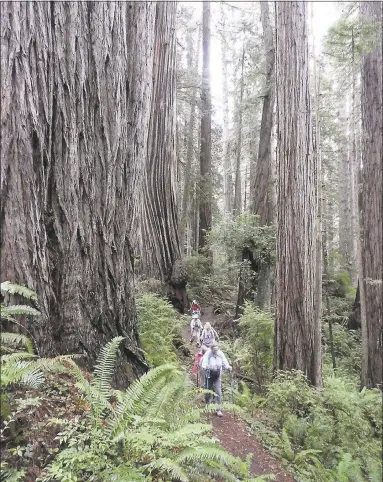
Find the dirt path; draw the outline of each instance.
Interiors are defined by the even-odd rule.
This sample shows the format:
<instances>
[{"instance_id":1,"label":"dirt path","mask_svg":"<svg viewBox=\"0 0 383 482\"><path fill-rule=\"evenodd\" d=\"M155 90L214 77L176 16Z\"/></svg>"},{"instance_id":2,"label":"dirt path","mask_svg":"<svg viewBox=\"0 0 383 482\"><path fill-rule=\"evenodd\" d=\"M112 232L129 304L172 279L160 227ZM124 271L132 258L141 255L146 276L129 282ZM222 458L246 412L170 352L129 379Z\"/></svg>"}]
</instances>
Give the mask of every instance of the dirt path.
<instances>
[{"instance_id":1,"label":"dirt path","mask_svg":"<svg viewBox=\"0 0 383 482\"><path fill-rule=\"evenodd\" d=\"M254 436L245 422L231 413L225 412L223 417L219 418L213 414L207 417L213 428L213 434L219 441L222 446L231 454L239 457L243 459L249 454L253 454L253 458L251 470L253 475L274 474L275 478L274 480L278 482L294 482L294 478L284 470L280 462L271 455ZM221 317L214 314L209 306L204 311L202 318L203 323L209 322L216 328L219 334L219 326L221 321ZM183 335L185 343L189 345L189 329L185 328ZM196 347L190 347L194 357L196 351Z\"/></svg>"}]
</instances>

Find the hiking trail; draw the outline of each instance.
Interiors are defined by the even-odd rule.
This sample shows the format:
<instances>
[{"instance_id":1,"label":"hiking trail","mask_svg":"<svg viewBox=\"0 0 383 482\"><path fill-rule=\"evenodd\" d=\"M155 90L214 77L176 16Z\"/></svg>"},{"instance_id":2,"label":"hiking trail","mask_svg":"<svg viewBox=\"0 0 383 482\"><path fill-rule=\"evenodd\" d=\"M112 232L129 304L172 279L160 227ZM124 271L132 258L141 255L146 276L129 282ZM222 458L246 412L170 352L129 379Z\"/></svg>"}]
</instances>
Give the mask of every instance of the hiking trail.
<instances>
[{"instance_id":1,"label":"hiking trail","mask_svg":"<svg viewBox=\"0 0 383 482\"><path fill-rule=\"evenodd\" d=\"M261 442L251 433L250 428L242 419L230 412L224 410L224 416L220 418L213 414L207 415L207 421L212 424L214 437L218 439L219 443L231 454L243 459L249 454L253 454L251 469L252 475L259 476L267 474L274 474L275 478L274 480L278 482L294 482L295 480L283 467L280 461L274 457L263 447ZM203 314L201 318L202 323L210 322L220 336L220 328L219 326L222 321L222 317L213 313L213 308L210 306L203 309ZM190 333L188 324L183 331L183 336L184 342L190 349L192 358L191 362L192 364L197 348L189 343ZM223 398L225 401L225 394L223 391Z\"/></svg>"}]
</instances>

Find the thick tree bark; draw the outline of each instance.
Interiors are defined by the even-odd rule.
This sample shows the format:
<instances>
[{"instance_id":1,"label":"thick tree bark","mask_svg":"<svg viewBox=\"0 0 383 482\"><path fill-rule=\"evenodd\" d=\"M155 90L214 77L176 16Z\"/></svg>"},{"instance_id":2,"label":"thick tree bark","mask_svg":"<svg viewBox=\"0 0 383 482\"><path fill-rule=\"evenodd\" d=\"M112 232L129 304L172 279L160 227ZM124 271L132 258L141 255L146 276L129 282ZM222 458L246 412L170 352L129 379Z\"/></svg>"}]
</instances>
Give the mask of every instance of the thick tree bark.
<instances>
[{"instance_id":1,"label":"thick tree bark","mask_svg":"<svg viewBox=\"0 0 383 482\"><path fill-rule=\"evenodd\" d=\"M192 165L194 154L194 137L196 116L197 94L197 86L195 86L192 92L189 121L187 130L188 134L187 135L186 164L184 174L184 181L182 201L182 208L179 233L181 250L184 251L185 239L185 234L190 211L190 190L194 187L193 184L191 175L192 171ZM193 40L192 31L187 32L189 36L188 55L188 67L191 73L192 71L194 79L198 78L198 68L200 49L200 30L199 28L197 44L193 60Z\"/></svg>"},{"instance_id":2,"label":"thick tree bark","mask_svg":"<svg viewBox=\"0 0 383 482\"><path fill-rule=\"evenodd\" d=\"M29 325L43 355L85 352L90 365L104 344L116 335L125 335L124 356L118 371L121 384L144 372L147 367L139 350L133 281L133 258L129 240L134 206L146 151L150 106L155 7L152 3L42 2L10 2L1 4L2 53L1 57L2 135L1 166L1 262L3 279L27 284L39 293L42 318Z\"/></svg>"},{"instance_id":3,"label":"thick tree bark","mask_svg":"<svg viewBox=\"0 0 383 482\"><path fill-rule=\"evenodd\" d=\"M199 213L199 249L205 248L206 242L206 237L212 226L212 185L211 178L212 174L211 165L211 103L210 80L210 52L211 30L210 26L211 20L211 8L210 1L205 0L203 3L203 23L202 27L203 35L203 56L202 89L201 96L202 106L200 160Z\"/></svg>"},{"instance_id":4,"label":"thick tree bark","mask_svg":"<svg viewBox=\"0 0 383 482\"><path fill-rule=\"evenodd\" d=\"M276 59L277 89L278 147L278 218L277 241L275 344L274 361L275 369L287 370L296 369L302 370L314 386L321 386L321 351L320 324L315 307L316 269L316 209L315 188L316 158L313 154L311 115L308 70L307 15L307 4L303 1L277 3L277 55Z\"/></svg>"},{"instance_id":5,"label":"thick tree bark","mask_svg":"<svg viewBox=\"0 0 383 482\"><path fill-rule=\"evenodd\" d=\"M236 162L235 185L234 195L233 214L235 216L241 215L242 201L242 190L241 167L242 136L243 103L244 87L244 69L245 53L244 32L243 34L243 40L241 62L241 68L240 87L239 98L237 108L237 126L238 134L236 148Z\"/></svg>"},{"instance_id":6,"label":"thick tree bark","mask_svg":"<svg viewBox=\"0 0 383 482\"><path fill-rule=\"evenodd\" d=\"M166 285L169 297L175 306L183 312L187 304L186 295L186 270L183 265L178 233L178 220L175 199L176 173L177 165L175 137L176 117L176 104L175 100L176 82L175 62L176 58L175 30L176 2L157 2L156 7L152 107L150 117L148 141L148 153L144 171L144 195L140 212L141 236L141 256L143 273L148 276L159 277Z\"/></svg>"},{"instance_id":7,"label":"thick tree bark","mask_svg":"<svg viewBox=\"0 0 383 482\"><path fill-rule=\"evenodd\" d=\"M382 108L382 2L361 2L362 21L367 25L376 27L376 37L372 50L363 55L362 64L362 131L363 135L362 146L363 179L362 194L363 243L362 248L362 266L363 274L360 286L360 298L362 309L362 338L363 352L361 382L362 386L373 387L382 384L382 369L383 347L382 339L383 323L383 203L382 198L383 188L382 161L383 157L382 138L383 126L382 117L383 113Z\"/></svg>"}]
</instances>

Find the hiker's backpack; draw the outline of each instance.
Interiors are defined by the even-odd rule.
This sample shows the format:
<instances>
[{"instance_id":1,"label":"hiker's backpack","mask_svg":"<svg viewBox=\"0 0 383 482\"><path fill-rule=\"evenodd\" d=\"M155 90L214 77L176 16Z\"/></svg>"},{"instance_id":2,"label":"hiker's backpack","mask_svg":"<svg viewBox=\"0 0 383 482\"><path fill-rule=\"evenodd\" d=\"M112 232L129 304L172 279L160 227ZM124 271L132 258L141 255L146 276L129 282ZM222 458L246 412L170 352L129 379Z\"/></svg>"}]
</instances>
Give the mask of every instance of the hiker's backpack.
<instances>
[{"instance_id":1,"label":"hiker's backpack","mask_svg":"<svg viewBox=\"0 0 383 482\"><path fill-rule=\"evenodd\" d=\"M210 346L213 341L215 340L215 333L213 329L212 328L209 332L207 331L204 332L204 334L203 341L206 346Z\"/></svg>"},{"instance_id":2,"label":"hiker's backpack","mask_svg":"<svg viewBox=\"0 0 383 482\"><path fill-rule=\"evenodd\" d=\"M221 369L211 369L210 366L210 360L213 355L211 352L208 355L208 379L209 377L212 381L216 381L219 377L221 373ZM223 360L221 356L220 355L216 355L222 360L222 364L221 367L223 364Z\"/></svg>"}]
</instances>

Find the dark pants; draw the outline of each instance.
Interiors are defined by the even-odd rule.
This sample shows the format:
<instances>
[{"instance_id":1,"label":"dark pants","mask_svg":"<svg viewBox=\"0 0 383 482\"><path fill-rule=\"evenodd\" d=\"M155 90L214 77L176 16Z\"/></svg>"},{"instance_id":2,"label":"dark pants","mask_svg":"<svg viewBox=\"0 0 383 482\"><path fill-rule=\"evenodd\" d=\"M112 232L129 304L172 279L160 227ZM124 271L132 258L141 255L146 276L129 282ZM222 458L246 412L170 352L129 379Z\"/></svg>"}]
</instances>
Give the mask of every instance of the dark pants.
<instances>
[{"instance_id":1,"label":"dark pants","mask_svg":"<svg viewBox=\"0 0 383 482\"><path fill-rule=\"evenodd\" d=\"M205 377L205 389L212 390L216 395L216 397L214 397L214 401L218 404L218 409L221 409L222 400L221 379L221 373L218 378L214 380L210 378L208 374L206 374ZM207 404L211 403L211 398L212 400L213 395L209 394L205 394L205 403Z\"/></svg>"}]
</instances>

